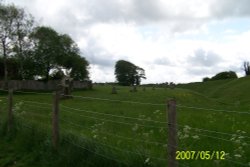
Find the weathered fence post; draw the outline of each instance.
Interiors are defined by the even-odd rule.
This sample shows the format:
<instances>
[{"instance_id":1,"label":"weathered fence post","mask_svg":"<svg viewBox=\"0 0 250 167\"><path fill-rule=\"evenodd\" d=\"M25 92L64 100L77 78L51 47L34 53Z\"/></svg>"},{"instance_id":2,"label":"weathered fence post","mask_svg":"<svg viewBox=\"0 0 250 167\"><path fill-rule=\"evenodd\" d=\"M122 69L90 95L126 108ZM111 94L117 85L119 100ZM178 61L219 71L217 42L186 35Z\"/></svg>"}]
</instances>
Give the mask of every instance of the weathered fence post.
<instances>
[{"instance_id":1,"label":"weathered fence post","mask_svg":"<svg viewBox=\"0 0 250 167\"><path fill-rule=\"evenodd\" d=\"M167 113L168 119L168 153L168 167L176 167L178 166L178 162L176 161L176 157L177 139L176 121L176 100L173 99L168 101L167 109L168 115Z\"/></svg>"},{"instance_id":2,"label":"weathered fence post","mask_svg":"<svg viewBox=\"0 0 250 167\"><path fill-rule=\"evenodd\" d=\"M8 130L7 128L8 132L11 131L11 130L13 126L13 90L11 89L9 89L8 102Z\"/></svg>"},{"instance_id":3,"label":"weathered fence post","mask_svg":"<svg viewBox=\"0 0 250 167\"><path fill-rule=\"evenodd\" d=\"M59 95L60 97L59 92L57 89L57 91L53 93L53 107L52 111L53 109L52 118L52 141L54 149L56 149L57 151L59 140Z\"/></svg>"}]
</instances>

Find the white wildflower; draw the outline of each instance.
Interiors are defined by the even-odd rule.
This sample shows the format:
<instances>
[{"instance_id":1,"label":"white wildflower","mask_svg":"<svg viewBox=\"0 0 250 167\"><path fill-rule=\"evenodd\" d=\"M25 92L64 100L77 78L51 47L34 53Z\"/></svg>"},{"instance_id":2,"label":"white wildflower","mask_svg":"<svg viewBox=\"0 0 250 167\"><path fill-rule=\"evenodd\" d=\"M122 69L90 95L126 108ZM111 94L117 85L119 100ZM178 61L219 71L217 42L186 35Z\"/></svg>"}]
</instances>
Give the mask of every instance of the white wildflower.
<instances>
[{"instance_id":1,"label":"white wildflower","mask_svg":"<svg viewBox=\"0 0 250 167\"><path fill-rule=\"evenodd\" d=\"M241 156L242 155L238 154L233 155L237 158L241 158Z\"/></svg>"},{"instance_id":2,"label":"white wildflower","mask_svg":"<svg viewBox=\"0 0 250 167\"><path fill-rule=\"evenodd\" d=\"M132 129L133 131L137 131L139 127L138 126L136 123L135 125Z\"/></svg>"},{"instance_id":3,"label":"white wildflower","mask_svg":"<svg viewBox=\"0 0 250 167\"><path fill-rule=\"evenodd\" d=\"M194 139L199 139L199 136L197 135L191 137Z\"/></svg>"},{"instance_id":4,"label":"white wildflower","mask_svg":"<svg viewBox=\"0 0 250 167\"><path fill-rule=\"evenodd\" d=\"M144 164L148 164L150 160L150 158L147 158L144 162Z\"/></svg>"},{"instance_id":5,"label":"white wildflower","mask_svg":"<svg viewBox=\"0 0 250 167\"><path fill-rule=\"evenodd\" d=\"M239 143L238 144L242 142L239 140L235 140L235 143Z\"/></svg>"}]
</instances>

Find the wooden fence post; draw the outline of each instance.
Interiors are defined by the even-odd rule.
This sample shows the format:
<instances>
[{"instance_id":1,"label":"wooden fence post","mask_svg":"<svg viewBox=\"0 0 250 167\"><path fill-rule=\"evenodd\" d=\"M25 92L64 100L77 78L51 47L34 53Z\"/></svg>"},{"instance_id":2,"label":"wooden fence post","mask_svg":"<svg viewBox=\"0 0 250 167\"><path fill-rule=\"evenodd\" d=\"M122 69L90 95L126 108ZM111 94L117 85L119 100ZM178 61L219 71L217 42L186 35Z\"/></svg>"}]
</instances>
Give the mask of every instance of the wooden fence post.
<instances>
[{"instance_id":1,"label":"wooden fence post","mask_svg":"<svg viewBox=\"0 0 250 167\"><path fill-rule=\"evenodd\" d=\"M8 100L8 130L7 128L8 132L10 132L13 126L13 90L11 89L9 89Z\"/></svg>"},{"instance_id":2,"label":"wooden fence post","mask_svg":"<svg viewBox=\"0 0 250 167\"><path fill-rule=\"evenodd\" d=\"M168 117L168 150L168 167L176 167L178 166L178 162L176 161L176 157L177 139L176 121L176 100L173 99L168 101L167 109L168 113L167 115Z\"/></svg>"},{"instance_id":3,"label":"wooden fence post","mask_svg":"<svg viewBox=\"0 0 250 167\"><path fill-rule=\"evenodd\" d=\"M53 93L53 107L52 111L53 109L52 118L52 141L54 149L57 150L59 141L59 91L57 91Z\"/></svg>"}]
</instances>

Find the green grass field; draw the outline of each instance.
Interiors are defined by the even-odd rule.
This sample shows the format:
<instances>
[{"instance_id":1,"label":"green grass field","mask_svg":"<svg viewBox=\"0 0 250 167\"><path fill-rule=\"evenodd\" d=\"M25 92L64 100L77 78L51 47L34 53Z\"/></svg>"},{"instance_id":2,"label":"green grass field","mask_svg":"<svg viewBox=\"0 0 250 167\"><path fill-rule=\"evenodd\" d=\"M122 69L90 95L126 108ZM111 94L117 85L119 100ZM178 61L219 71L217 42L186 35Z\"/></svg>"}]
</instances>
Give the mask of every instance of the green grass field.
<instances>
[{"instance_id":1,"label":"green grass field","mask_svg":"<svg viewBox=\"0 0 250 167\"><path fill-rule=\"evenodd\" d=\"M101 166L167 166L167 137L168 133L167 124L167 103L169 99L175 98L177 102L178 145L176 150L185 151L224 151L225 155L220 155L226 160L179 160L179 166L209 167L214 166L230 167L241 166L250 166L250 114L249 91L250 77L234 80L212 81L204 83L195 83L180 85L173 90L161 88L154 90L148 87L144 93L140 87L136 93L129 92L129 87L117 87L118 94L111 94L111 86L94 86L93 90L74 91L75 98L60 100L60 144L59 151L52 151L51 146L51 134L52 94L42 93L14 92L14 101L15 130L9 135L6 131L7 100L3 97L7 97L7 93L1 91L0 120L1 127L0 150L0 166Z\"/></svg>"}]
</instances>

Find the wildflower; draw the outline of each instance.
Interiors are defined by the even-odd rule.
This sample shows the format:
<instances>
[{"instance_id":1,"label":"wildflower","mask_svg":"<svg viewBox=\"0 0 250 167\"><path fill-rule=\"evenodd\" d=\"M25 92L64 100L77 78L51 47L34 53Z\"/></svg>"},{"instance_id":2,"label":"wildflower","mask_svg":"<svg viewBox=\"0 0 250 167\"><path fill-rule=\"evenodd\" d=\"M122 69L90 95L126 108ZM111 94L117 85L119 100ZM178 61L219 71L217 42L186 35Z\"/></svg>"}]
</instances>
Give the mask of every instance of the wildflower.
<instances>
[{"instance_id":1,"label":"wildflower","mask_svg":"<svg viewBox=\"0 0 250 167\"><path fill-rule=\"evenodd\" d=\"M197 135L191 137L194 139L199 139L199 136Z\"/></svg>"},{"instance_id":2,"label":"wildflower","mask_svg":"<svg viewBox=\"0 0 250 167\"><path fill-rule=\"evenodd\" d=\"M233 155L237 158L241 158L241 156L242 155L238 154Z\"/></svg>"},{"instance_id":3,"label":"wildflower","mask_svg":"<svg viewBox=\"0 0 250 167\"><path fill-rule=\"evenodd\" d=\"M148 164L150 160L150 158L147 158L144 163L144 164Z\"/></svg>"},{"instance_id":4,"label":"wildflower","mask_svg":"<svg viewBox=\"0 0 250 167\"><path fill-rule=\"evenodd\" d=\"M135 125L132 129L133 131L137 131L139 127L138 126L136 123Z\"/></svg>"}]
</instances>

